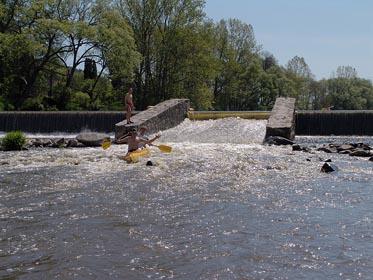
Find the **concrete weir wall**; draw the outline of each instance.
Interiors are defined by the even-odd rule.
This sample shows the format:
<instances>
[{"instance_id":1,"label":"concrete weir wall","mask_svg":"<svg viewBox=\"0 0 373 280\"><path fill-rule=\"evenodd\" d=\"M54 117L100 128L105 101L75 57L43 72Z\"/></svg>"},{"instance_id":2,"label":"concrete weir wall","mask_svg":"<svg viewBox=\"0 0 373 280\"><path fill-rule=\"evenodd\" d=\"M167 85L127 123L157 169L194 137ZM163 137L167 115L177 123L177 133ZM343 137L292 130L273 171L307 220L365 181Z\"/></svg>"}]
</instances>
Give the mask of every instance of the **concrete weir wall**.
<instances>
[{"instance_id":1,"label":"concrete weir wall","mask_svg":"<svg viewBox=\"0 0 373 280\"><path fill-rule=\"evenodd\" d=\"M315 111L297 111L296 116L296 135L364 135L373 136L373 110L317 110Z\"/></svg>"},{"instance_id":2,"label":"concrete weir wall","mask_svg":"<svg viewBox=\"0 0 373 280\"><path fill-rule=\"evenodd\" d=\"M32 133L52 133L59 132L78 133L84 131L109 132L113 132L115 124L125 117L125 113L118 111L58 111L54 112L46 111L37 111L33 112L27 111L2 111L0 114L0 131L7 132L17 130Z\"/></svg>"},{"instance_id":3,"label":"concrete weir wall","mask_svg":"<svg viewBox=\"0 0 373 280\"><path fill-rule=\"evenodd\" d=\"M160 103L145 110L130 118L135 123L131 124L127 124L126 119L120 122L115 125L115 137L119 138L126 134L130 129L135 128L139 129L143 125L147 126L149 133L155 133L161 130L165 130L176 126L182 122L187 118L189 109L190 107L190 103L188 99L171 99Z\"/></svg>"},{"instance_id":4,"label":"concrete weir wall","mask_svg":"<svg viewBox=\"0 0 373 280\"><path fill-rule=\"evenodd\" d=\"M280 136L292 140L295 138L295 104L296 98L277 98L270 117L267 123L266 130L266 134L265 138L272 136Z\"/></svg>"}]
</instances>

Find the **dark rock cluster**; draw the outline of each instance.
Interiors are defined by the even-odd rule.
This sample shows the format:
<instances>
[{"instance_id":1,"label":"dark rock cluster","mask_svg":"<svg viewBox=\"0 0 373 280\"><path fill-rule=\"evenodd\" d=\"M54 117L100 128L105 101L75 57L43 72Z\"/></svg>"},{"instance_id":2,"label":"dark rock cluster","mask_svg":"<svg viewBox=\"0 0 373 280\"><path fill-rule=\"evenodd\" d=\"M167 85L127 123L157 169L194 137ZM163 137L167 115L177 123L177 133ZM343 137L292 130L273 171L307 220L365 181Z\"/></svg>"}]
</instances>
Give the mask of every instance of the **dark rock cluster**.
<instances>
[{"instance_id":1,"label":"dark rock cluster","mask_svg":"<svg viewBox=\"0 0 373 280\"><path fill-rule=\"evenodd\" d=\"M263 144L266 145L292 145L292 150L312 153L314 151L322 151L329 154L334 153L343 154L351 156L360 157L369 157L369 161L373 161L373 157L372 148L368 144L362 143L349 143L339 144L331 143L325 144L318 146L313 146L301 145L294 142L288 139L278 136L271 136L264 139ZM327 173L338 171L338 167L335 165L330 163L331 159L324 162L324 163L320 171Z\"/></svg>"},{"instance_id":2,"label":"dark rock cluster","mask_svg":"<svg viewBox=\"0 0 373 280\"><path fill-rule=\"evenodd\" d=\"M110 141L110 136L106 134L91 132L87 133L82 133L74 138L29 138L28 143L25 148L40 147L58 148L81 147L96 147L100 146L105 141Z\"/></svg>"},{"instance_id":3,"label":"dark rock cluster","mask_svg":"<svg viewBox=\"0 0 373 280\"><path fill-rule=\"evenodd\" d=\"M350 156L363 157L367 157L371 158L369 160L373 161L373 155L371 151L372 149L368 144L362 143L337 144L329 143L330 144L325 144L318 147L311 148L311 147L306 146L302 146L298 144L294 144L292 145L293 151L299 151L310 152L314 149L318 151L322 151L326 153L332 153L345 154Z\"/></svg>"},{"instance_id":4,"label":"dark rock cluster","mask_svg":"<svg viewBox=\"0 0 373 280\"><path fill-rule=\"evenodd\" d=\"M79 142L75 139L73 138L69 139L65 138L29 138L28 141L27 146L26 144L25 148L38 148L42 147L53 148L60 148L79 147L86 147L85 145Z\"/></svg>"},{"instance_id":5,"label":"dark rock cluster","mask_svg":"<svg viewBox=\"0 0 373 280\"><path fill-rule=\"evenodd\" d=\"M338 144L332 143L324 144L320 146L316 147L312 147L305 145L301 145L294 142L288 139L278 136L272 136L267 138L263 142L263 144L270 145L292 145L293 152L294 151L312 152L313 150L322 151L326 153L333 153L344 154L352 156L363 157L370 157L370 160L373 161L373 153L371 152L373 148L367 144L363 143L350 143Z\"/></svg>"}]
</instances>

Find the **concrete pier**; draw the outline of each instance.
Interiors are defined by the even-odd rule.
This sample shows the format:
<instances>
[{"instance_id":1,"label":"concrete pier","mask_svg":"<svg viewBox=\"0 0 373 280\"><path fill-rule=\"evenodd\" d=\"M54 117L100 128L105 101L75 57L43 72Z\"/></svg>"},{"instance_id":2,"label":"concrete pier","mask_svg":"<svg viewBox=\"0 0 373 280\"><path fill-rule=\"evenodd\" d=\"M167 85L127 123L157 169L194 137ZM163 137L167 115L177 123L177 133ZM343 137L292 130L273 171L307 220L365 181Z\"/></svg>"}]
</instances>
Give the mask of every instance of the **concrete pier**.
<instances>
[{"instance_id":1,"label":"concrete pier","mask_svg":"<svg viewBox=\"0 0 373 280\"><path fill-rule=\"evenodd\" d=\"M267 124L266 129L266 134L265 138L272 136L280 136L286 138L290 140L294 140L295 136L295 104L296 98L277 98L270 117Z\"/></svg>"},{"instance_id":2,"label":"concrete pier","mask_svg":"<svg viewBox=\"0 0 373 280\"><path fill-rule=\"evenodd\" d=\"M189 109L190 107L190 103L188 99L171 99L160 103L145 110L131 117L131 121L135 122L132 124L127 124L126 120L121 121L115 125L115 137L119 138L126 134L130 129L135 128L139 129L143 125L147 126L149 134L155 133L161 130L165 130L176 126L182 122L187 118Z\"/></svg>"}]
</instances>

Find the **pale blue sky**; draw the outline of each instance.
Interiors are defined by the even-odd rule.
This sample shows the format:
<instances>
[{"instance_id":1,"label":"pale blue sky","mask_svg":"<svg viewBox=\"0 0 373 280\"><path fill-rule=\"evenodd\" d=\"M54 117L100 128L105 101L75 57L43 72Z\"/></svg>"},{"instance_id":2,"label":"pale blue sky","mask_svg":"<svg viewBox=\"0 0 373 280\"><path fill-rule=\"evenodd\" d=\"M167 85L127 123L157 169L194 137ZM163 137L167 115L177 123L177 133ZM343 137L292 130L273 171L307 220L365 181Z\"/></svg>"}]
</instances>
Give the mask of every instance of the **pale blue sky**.
<instances>
[{"instance_id":1,"label":"pale blue sky","mask_svg":"<svg viewBox=\"0 0 373 280\"><path fill-rule=\"evenodd\" d=\"M339 66L351 66L355 68L359 77L373 80L373 0L206 0L205 10L206 16L216 21L223 19L235 18L253 26L256 41L265 50L273 54L281 65L285 65L288 61L296 55L304 58L317 80L324 78L330 78Z\"/></svg>"}]
</instances>

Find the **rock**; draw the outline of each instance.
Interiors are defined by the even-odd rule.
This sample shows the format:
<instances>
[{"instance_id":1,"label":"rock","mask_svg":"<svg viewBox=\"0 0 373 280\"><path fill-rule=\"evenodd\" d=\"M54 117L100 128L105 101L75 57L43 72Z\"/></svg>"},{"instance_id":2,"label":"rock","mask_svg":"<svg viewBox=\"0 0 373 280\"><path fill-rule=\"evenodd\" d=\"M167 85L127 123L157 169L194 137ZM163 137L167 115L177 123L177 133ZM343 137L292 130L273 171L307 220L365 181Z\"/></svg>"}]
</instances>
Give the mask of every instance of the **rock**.
<instances>
[{"instance_id":1,"label":"rock","mask_svg":"<svg viewBox=\"0 0 373 280\"><path fill-rule=\"evenodd\" d=\"M270 136L266 138L265 138L263 142L263 144L274 145L292 145L296 144L292 141L286 138L279 136Z\"/></svg>"},{"instance_id":2,"label":"rock","mask_svg":"<svg viewBox=\"0 0 373 280\"><path fill-rule=\"evenodd\" d=\"M56 145L60 147L64 145L65 145L65 139L64 138L60 138L58 139L57 139L54 141Z\"/></svg>"},{"instance_id":3,"label":"rock","mask_svg":"<svg viewBox=\"0 0 373 280\"><path fill-rule=\"evenodd\" d=\"M53 141L50 139L44 139L42 140L43 144L43 147L49 147L53 145Z\"/></svg>"},{"instance_id":4,"label":"rock","mask_svg":"<svg viewBox=\"0 0 373 280\"><path fill-rule=\"evenodd\" d=\"M78 147L78 143L79 143L77 139L69 139L67 142L66 147Z\"/></svg>"},{"instance_id":5,"label":"rock","mask_svg":"<svg viewBox=\"0 0 373 280\"><path fill-rule=\"evenodd\" d=\"M372 155L369 150L365 150L357 149L353 151L350 154L350 156L368 157L372 156Z\"/></svg>"},{"instance_id":6,"label":"rock","mask_svg":"<svg viewBox=\"0 0 373 280\"><path fill-rule=\"evenodd\" d=\"M311 152L312 151L311 148L304 146L300 146L299 144L296 144L292 145L292 150L295 151Z\"/></svg>"},{"instance_id":7,"label":"rock","mask_svg":"<svg viewBox=\"0 0 373 280\"><path fill-rule=\"evenodd\" d=\"M76 136L76 140L85 145L86 146L92 147L99 146L105 141L110 141L110 136L106 134L101 133L89 132L87 133L82 133Z\"/></svg>"},{"instance_id":8,"label":"rock","mask_svg":"<svg viewBox=\"0 0 373 280\"><path fill-rule=\"evenodd\" d=\"M358 143L356 144L356 148L357 148L365 150L371 150L371 148L368 144L362 143Z\"/></svg>"},{"instance_id":9,"label":"rock","mask_svg":"<svg viewBox=\"0 0 373 280\"><path fill-rule=\"evenodd\" d=\"M352 150L342 150L338 152L340 153L338 154L347 154L348 155L352 153Z\"/></svg>"},{"instance_id":10,"label":"rock","mask_svg":"<svg viewBox=\"0 0 373 280\"><path fill-rule=\"evenodd\" d=\"M369 161L373 161L373 157L371 157L370 156Z\"/></svg>"},{"instance_id":11,"label":"rock","mask_svg":"<svg viewBox=\"0 0 373 280\"><path fill-rule=\"evenodd\" d=\"M328 153L333 153L336 151L327 147L320 147L316 150L321 151Z\"/></svg>"},{"instance_id":12,"label":"rock","mask_svg":"<svg viewBox=\"0 0 373 280\"><path fill-rule=\"evenodd\" d=\"M299 144L296 144L292 145L292 150L295 151L301 151L302 149L300 145Z\"/></svg>"},{"instance_id":13,"label":"rock","mask_svg":"<svg viewBox=\"0 0 373 280\"><path fill-rule=\"evenodd\" d=\"M340 145L338 148L337 146L337 151L341 153L343 151L349 151L354 149L355 147L353 145L347 144L344 144Z\"/></svg>"},{"instance_id":14,"label":"rock","mask_svg":"<svg viewBox=\"0 0 373 280\"><path fill-rule=\"evenodd\" d=\"M35 139L31 140L31 142L32 146L37 147L42 147L43 145L43 141L40 139Z\"/></svg>"},{"instance_id":15,"label":"rock","mask_svg":"<svg viewBox=\"0 0 373 280\"><path fill-rule=\"evenodd\" d=\"M83 148L87 146L83 144L84 143L78 142L77 147L79 148Z\"/></svg>"},{"instance_id":16,"label":"rock","mask_svg":"<svg viewBox=\"0 0 373 280\"><path fill-rule=\"evenodd\" d=\"M328 173L333 172L338 170L338 167L330 163L325 162L323 166L321 168L321 172Z\"/></svg>"}]
</instances>

